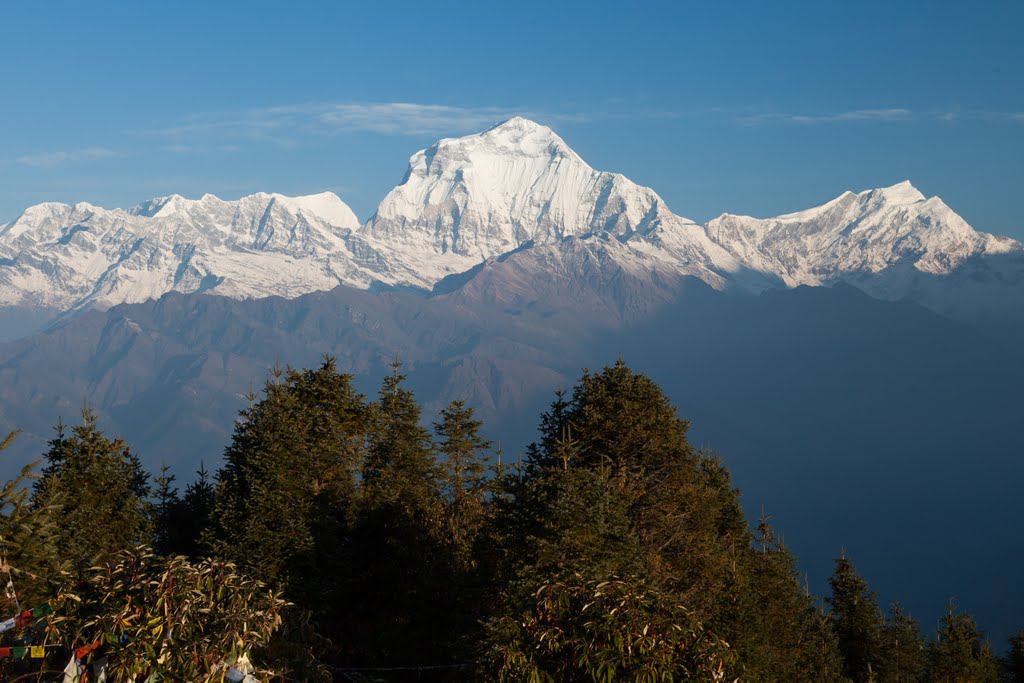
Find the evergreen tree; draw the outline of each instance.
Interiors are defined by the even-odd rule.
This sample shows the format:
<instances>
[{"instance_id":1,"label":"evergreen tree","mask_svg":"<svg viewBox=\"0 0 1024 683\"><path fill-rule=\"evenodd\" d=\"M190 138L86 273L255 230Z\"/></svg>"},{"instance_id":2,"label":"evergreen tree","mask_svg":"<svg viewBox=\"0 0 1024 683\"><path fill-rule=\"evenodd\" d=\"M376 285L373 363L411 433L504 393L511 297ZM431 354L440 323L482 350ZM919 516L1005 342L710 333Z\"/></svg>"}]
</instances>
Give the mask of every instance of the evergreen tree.
<instances>
[{"instance_id":1,"label":"evergreen tree","mask_svg":"<svg viewBox=\"0 0 1024 683\"><path fill-rule=\"evenodd\" d=\"M617 575L641 575L647 569L646 554L630 518L630 501L607 470L567 468L552 471L544 478L530 482L523 501L529 511L526 529L527 535L517 553L516 562L511 573L514 578L509 599L521 601L533 593L537 585L553 577L566 576L579 576L586 580L598 580Z\"/></svg>"},{"instance_id":2,"label":"evergreen tree","mask_svg":"<svg viewBox=\"0 0 1024 683\"><path fill-rule=\"evenodd\" d=\"M621 360L597 374L585 371L567 403L560 394L541 422L541 440L528 451L527 472L536 477L538 472L557 470L562 455L556 451L568 439L574 444L573 467L606 470L629 500L631 524L646 551L648 578L677 592L682 602L706 619L712 619L728 587L734 583L735 559L750 537L727 472L716 459L694 450L686 439L689 424L680 418L660 387L645 375L633 372Z\"/></svg>"},{"instance_id":3,"label":"evergreen tree","mask_svg":"<svg viewBox=\"0 0 1024 683\"><path fill-rule=\"evenodd\" d=\"M178 548L181 544L179 537L179 528L178 523L182 517L181 512L182 501L174 484L175 478L168 465L162 463L160 474L154 478L153 535L153 546L156 552L163 555L169 555L178 554Z\"/></svg>"},{"instance_id":4,"label":"evergreen tree","mask_svg":"<svg viewBox=\"0 0 1024 683\"><path fill-rule=\"evenodd\" d=\"M200 541L204 530L208 527L215 502L215 488L210 480L208 472L202 464L196 473L197 479L186 486L185 495L180 497L177 489L173 484L175 478L166 466L161 467L161 474L155 478L154 549L162 555L184 555L192 559L198 559L201 551Z\"/></svg>"},{"instance_id":5,"label":"evergreen tree","mask_svg":"<svg viewBox=\"0 0 1024 683\"><path fill-rule=\"evenodd\" d=\"M741 665L744 679L758 681L842 681L842 658L827 616L800 580L795 558L774 531L766 515L761 516L752 544L742 556L738 573L737 600L729 606L723 618L727 629L721 634L732 644Z\"/></svg>"},{"instance_id":6,"label":"evergreen tree","mask_svg":"<svg viewBox=\"0 0 1024 683\"><path fill-rule=\"evenodd\" d=\"M859 576L851 561L844 555L835 560L835 569L830 579L831 595L827 601L831 609L832 624L843 659L844 674L856 683L876 680L882 656L882 635L884 622L875 594L869 591L866 581Z\"/></svg>"},{"instance_id":7,"label":"evergreen tree","mask_svg":"<svg viewBox=\"0 0 1024 683\"><path fill-rule=\"evenodd\" d=\"M565 389L557 389L555 393L555 400L550 404L549 409L541 415L538 430L540 437L538 441L530 444L527 448L527 457L526 472L531 476L537 476L541 470L562 465L555 452L559 443L568 437L569 419L569 404L565 399Z\"/></svg>"},{"instance_id":8,"label":"evergreen tree","mask_svg":"<svg viewBox=\"0 0 1024 683\"><path fill-rule=\"evenodd\" d=\"M1009 638L1009 642L1010 648L1003 662L1003 666L1006 680L1012 683L1024 683L1024 628Z\"/></svg>"},{"instance_id":9,"label":"evergreen tree","mask_svg":"<svg viewBox=\"0 0 1024 683\"><path fill-rule=\"evenodd\" d=\"M401 371L401 364L396 360L392 365L392 373L384 379L372 411L373 420L367 455L363 469L363 486L369 498L377 502L387 501L401 504L411 511L437 513L437 505L440 499L440 473L430 432L420 424L421 410L412 391L405 386L406 377Z\"/></svg>"},{"instance_id":10,"label":"evergreen tree","mask_svg":"<svg viewBox=\"0 0 1024 683\"><path fill-rule=\"evenodd\" d=\"M319 582L332 580L342 549L337 541L355 493L357 474L364 452L369 413L363 397L354 390L351 375L337 373L334 359L327 357L317 370L276 370L266 385L263 398L242 412L231 442L225 452L226 464L218 474L217 494L209 528L203 542L220 558L234 561L261 580L285 589L286 597L305 606L322 606L322 596L332 590ZM196 489L194 502L205 504L206 490Z\"/></svg>"},{"instance_id":11,"label":"evergreen tree","mask_svg":"<svg viewBox=\"0 0 1024 683\"><path fill-rule=\"evenodd\" d=\"M194 560L199 558L201 550L201 539L205 530L209 527L216 500L215 495L215 488L203 463L201 463L199 468L196 472L196 479L187 485L182 499L181 514L178 523L182 531L180 536L181 542L176 550L179 554L183 554Z\"/></svg>"},{"instance_id":12,"label":"evergreen tree","mask_svg":"<svg viewBox=\"0 0 1024 683\"><path fill-rule=\"evenodd\" d=\"M484 526L488 512L487 499L490 486L484 462L484 454L492 445L481 436L482 422L475 419L473 408L467 408L464 401L454 401L441 411L441 420L434 425L437 438L437 450L443 458L443 494L445 502L445 521L446 533L452 544L457 566L463 569L468 568L476 562L473 553L475 543Z\"/></svg>"},{"instance_id":13,"label":"evergreen tree","mask_svg":"<svg viewBox=\"0 0 1024 683\"><path fill-rule=\"evenodd\" d=\"M378 399L372 407L372 422L360 493L351 530L353 570L346 591L349 601L343 611L352 620L337 637L345 649L344 662L353 665L386 665L393 662L432 664L450 659L453 645L448 638L455 615L444 591L437 588L447 583L448 555L442 529L443 508L441 475L430 433L420 424L421 410L412 391L405 386L400 364L396 361L380 389Z\"/></svg>"},{"instance_id":14,"label":"evergreen tree","mask_svg":"<svg viewBox=\"0 0 1024 683\"><path fill-rule=\"evenodd\" d=\"M924 666L924 644L919 631L917 622L897 605L893 605L888 615L882 631L881 646L881 657L878 667L878 682L883 683L912 683L921 679Z\"/></svg>"},{"instance_id":15,"label":"evergreen tree","mask_svg":"<svg viewBox=\"0 0 1024 683\"><path fill-rule=\"evenodd\" d=\"M462 401L454 401L441 411L440 420L434 424L437 452L441 456L443 524L440 534L446 544L448 568L444 571L447 580L437 586L438 591L446 592L445 599L450 606L450 641L460 644L458 650L471 652L480 638L480 621L488 610L488 595L492 580L487 571L493 562L484 556L494 540L489 532L492 508L490 501L492 485L484 463L485 453L492 445L480 435L482 423L474 417L474 411Z\"/></svg>"},{"instance_id":16,"label":"evergreen tree","mask_svg":"<svg viewBox=\"0 0 1024 683\"><path fill-rule=\"evenodd\" d=\"M87 407L82 411L82 424L73 428L71 436L66 436L60 424L45 456L47 465L34 490L33 501L36 506L49 509L48 515L52 524L49 543L56 549L60 566L88 566L111 554L149 540L151 531L148 478L138 459L120 439L110 440L99 430L95 413Z\"/></svg>"},{"instance_id":17,"label":"evergreen tree","mask_svg":"<svg viewBox=\"0 0 1024 683\"><path fill-rule=\"evenodd\" d=\"M925 680L936 683L997 683L1000 679L999 665L990 647L971 614L956 612L954 606L951 602L937 630L935 639L928 644L925 660Z\"/></svg>"}]
</instances>

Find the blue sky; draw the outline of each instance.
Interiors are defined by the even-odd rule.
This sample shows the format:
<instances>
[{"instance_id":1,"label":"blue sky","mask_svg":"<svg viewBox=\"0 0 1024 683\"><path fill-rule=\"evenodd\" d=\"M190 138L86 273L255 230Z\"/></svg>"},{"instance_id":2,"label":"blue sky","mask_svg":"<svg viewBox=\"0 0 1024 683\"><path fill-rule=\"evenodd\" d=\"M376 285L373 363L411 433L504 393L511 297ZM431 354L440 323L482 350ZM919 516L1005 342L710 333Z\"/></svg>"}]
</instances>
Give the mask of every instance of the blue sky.
<instances>
[{"instance_id":1,"label":"blue sky","mask_svg":"<svg viewBox=\"0 0 1024 683\"><path fill-rule=\"evenodd\" d=\"M127 206L154 195L214 193L227 199L262 190L294 194L334 190L365 220L385 193L402 178L409 155L440 137L476 132L514 113L550 125L595 168L620 172L660 192L675 212L702 221L726 211L762 216L805 208L851 189L883 186L909 177L925 194L941 196L977 228L1024 238L1024 18L1024 2L700 3L674 2L548 2L277 3L244 2L0 3L0 222L13 218L27 205L48 200Z\"/></svg>"}]
</instances>

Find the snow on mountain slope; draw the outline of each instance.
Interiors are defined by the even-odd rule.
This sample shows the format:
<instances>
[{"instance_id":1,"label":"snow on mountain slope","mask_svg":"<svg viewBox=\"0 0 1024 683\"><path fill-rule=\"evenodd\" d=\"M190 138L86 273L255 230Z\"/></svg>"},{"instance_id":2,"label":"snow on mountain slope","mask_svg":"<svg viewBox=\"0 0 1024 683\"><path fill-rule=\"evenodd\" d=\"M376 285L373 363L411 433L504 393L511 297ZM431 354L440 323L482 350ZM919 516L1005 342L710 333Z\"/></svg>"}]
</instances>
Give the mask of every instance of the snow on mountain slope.
<instances>
[{"instance_id":1,"label":"snow on mountain slope","mask_svg":"<svg viewBox=\"0 0 1024 683\"><path fill-rule=\"evenodd\" d=\"M906 180L894 186L857 193L847 192L826 204L800 212L764 219L725 214L709 222L706 229L709 237L751 269L778 276L787 286L827 284L841 280L877 275L892 268L911 268L925 275L948 275L973 258L1018 253L1024 246L1014 240L976 231L937 197L926 198Z\"/></svg>"},{"instance_id":2,"label":"snow on mountain slope","mask_svg":"<svg viewBox=\"0 0 1024 683\"><path fill-rule=\"evenodd\" d=\"M194 200L175 195L150 200L128 210L48 203L30 207L16 220L0 227L0 311L9 328L15 314L27 320L86 307L146 301L170 292L211 292L238 299L274 296L293 297L342 285L364 289L377 285L406 286L429 290L449 276L478 272L476 266L528 250L537 250L536 258L517 259L522 268L580 268L585 276L590 263L608 262L600 273L623 273L637 282L654 282L659 276L695 276L715 288L759 291L778 286L817 285L848 281L881 298L910 297L943 312L942 302L959 296L958 310L978 309L975 299L987 299L992 310L1008 310L1024 297L1024 247L1016 241L977 232L938 198L927 199L907 182L857 194L847 192L822 206L766 220L725 214L704 226L672 213L656 193L617 174L594 170L548 127L517 117L476 135L444 140L412 156L405 179L382 200L374 216L363 226L345 203L331 192L297 198L261 193L228 202L208 194ZM582 278L597 287L602 278Z\"/></svg>"},{"instance_id":3,"label":"snow on mountain slope","mask_svg":"<svg viewBox=\"0 0 1024 683\"><path fill-rule=\"evenodd\" d=\"M443 140L411 157L405 180L385 197L364 231L391 244L403 244L471 256L480 260L507 252L528 242L547 243L569 236L605 231L619 236L647 232L658 219L670 214L660 197L650 189L638 186L621 175L596 171L587 164L550 129L518 116L477 135Z\"/></svg>"},{"instance_id":4,"label":"snow on mountain slope","mask_svg":"<svg viewBox=\"0 0 1024 683\"><path fill-rule=\"evenodd\" d=\"M704 229L690 220L673 214L653 190L638 185L621 175L594 170L551 129L518 116L477 135L442 140L412 156L404 181L387 195L360 234L386 244L407 263L430 254L455 274L478 263L525 246L552 244L573 236L610 235L671 271L699 277L720 289L729 285L729 275L742 269L736 257L708 239Z\"/></svg>"},{"instance_id":5,"label":"snow on mountain slope","mask_svg":"<svg viewBox=\"0 0 1024 683\"><path fill-rule=\"evenodd\" d=\"M47 202L30 208L0 231L0 304L10 306L36 305L66 310L88 305L108 306L124 302L141 302L170 291L213 291L240 299L273 295L292 296L311 291L330 289L342 282L362 282L367 287L378 275L350 251L347 241L359 224L353 212L332 193L294 198L262 193L227 202L209 194L195 201L176 196L151 200L129 210L107 210L84 203L70 205Z\"/></svg>"}]
</instances>

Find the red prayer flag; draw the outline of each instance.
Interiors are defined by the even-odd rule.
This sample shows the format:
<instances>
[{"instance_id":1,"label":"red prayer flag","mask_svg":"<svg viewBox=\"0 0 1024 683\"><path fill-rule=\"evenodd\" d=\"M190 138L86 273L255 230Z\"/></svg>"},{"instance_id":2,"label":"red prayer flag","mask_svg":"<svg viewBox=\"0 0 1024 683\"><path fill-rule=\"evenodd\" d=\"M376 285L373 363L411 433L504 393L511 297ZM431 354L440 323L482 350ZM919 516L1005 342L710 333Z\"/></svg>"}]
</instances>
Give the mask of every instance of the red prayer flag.
<instances>
[{"instance_id":1,"label":"red prayer flag","mask_svg":"<svg viewBox=\"0 0 1024 683\"><path fill-rule=\"evenodd\" d=\"M97 641L91 644L83 646L79 648L74 651L74 655L76 659L81 660L91 652L96 649L101 645L100 641Z\"/></svg>"}]
</instances>

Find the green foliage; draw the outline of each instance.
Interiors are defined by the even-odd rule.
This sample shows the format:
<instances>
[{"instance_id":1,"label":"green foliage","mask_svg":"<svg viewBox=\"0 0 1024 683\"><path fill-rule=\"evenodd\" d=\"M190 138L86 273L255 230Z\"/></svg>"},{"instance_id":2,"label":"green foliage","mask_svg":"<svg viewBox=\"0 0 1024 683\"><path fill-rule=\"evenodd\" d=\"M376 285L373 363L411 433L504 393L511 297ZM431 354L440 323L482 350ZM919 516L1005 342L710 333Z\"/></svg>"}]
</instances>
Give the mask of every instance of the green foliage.
<instances>
[{"instance_id":1,"label":"green foliage","mask_svg":"<svg viewBox=\"0 0 1024 683\"><path fill-rule=\"evenodd\" d=\"M247 658L254 649L266 644L280 625L284 601L263 584L239 574L233 564L206 560L194 565L184 557L160 558L143 546L112 554L104 565L91 567L78 575L65 575L66 586L60 591L49 624L50 639L76 648L99 641L106 645L109 681L159 680L188 681L221 681L225 672L216 670L221 663Z\"/></svg>"},{"instance_id":2,"label":"green foliage","mask_svg":"<svg viewBox=\"0 0 1024 683\"><path fill-rule=\"evenodd\" d=\"M880 667L882 656L882 637L884 622L875 594L869 591L866 581L858 575L851 561L845 555L835 560L835 569L829 581L832 595L826 600L831 608L832 624L843 660L843 669L846 676L857 683L874 680Z\"/></svg>"},{"instance_id":3,"label":"green foliage","mask_svg":"<svg viewBox=\"0 0 1024 683\"><path fill-rule=\"evenodd\" d=\"M356 503L349 532L352 572L346 577L340 614L346 615L337 634L345 649L344 661L367 666L384 662L433 663L450 655L453 646L451 628L456 615L449 597L452 562L449 543L444 534L445 503L442 497L441 471L429 432L420 425L420 409L412 392L404 386L404 378L396 361L392 374L385 378L372 409L372 425L359 498Z\"/></svg>"},{"instance_id":4,"label":"green foliage","mask_svg":"<svg viewBox=\"0 0 1024 683\"><path fill-rule=\"evenodd\" d=\"M541 441L528 451L527 476L542 478L559 469L580 468L606 472L626 497L632 531L645 552L646 576L655 583L669 588L704 618L713 619L735 577L736 557L748 543L749 534L727 472L717 459L694 450L687 441L688 422L682 421L660 387L647 376L631 371L621 360L597 373L584 372L567 403L560 394L541 422Z\"/></svg>"},{"instance_id":5,"label":"green foliage","mask_svg":"<svg viewBox=\"0 0 1024 683\"><path fill-rule=\"evenodd\" d=\"M1004 660L1003 665L1006 680L1012 683L1024 683L1024 629L1022 629L1008 639L1010 647L1008 652Z\"/></svg>"},{"instance_id":6,"label":"green foliage","mask_svg":"<svg viewBox=\"0 0 1024 683\"><path fill-rule=\"evenodd\" d=\"M418 514L436 505L440 498L439 471L430 434L420 423L421 411L413 393L404 384L406 377L401 371L401 365L396 361L392 366L392 374L386 377L379 391L378 401L372 406L372 426L367 454L363 468L363 481L368 497L378 502L396 503Z\"/></svg>"},{"instance_id":7,"label":"green foliage","mask_svg":"<svg viewBox=\"0 0 1024 683\"><path fill-rule=\"evenodd\" d=\"M749 547L742 557L735 602L729 605L722 620L725 624L723 635L732 644L742 666L743 679L755 681L789 681L793 680L842 681L842 660L828 619L814 598L803 588L796 566L796 559L773 530L767 517L763 516L757 527L753 547Z\"/></svg>"},{"instance_id":8,"label":"green foliage","mask_svg":"<svg viewBox=\"0 0 1024 683\"><path fill-rule=\"evenodd\" d=\"M334 360L327 357L318 370L275 372L274 381L266 383L264 398L243 412L225 456L226 464L218 475L218 488L209 530L203 538L215 556L236 562L262 580L286 588L290 599L306 605L318 599L319 579L336 561L334 531L342 524L354 496L356 476L362 458L369 415L363 397L354 390L351 376L337 373ZM205 490L196 490L197 503L205 501Z\"/></svg>"},{"instance_id":9,"label":"green foliage","mask_svg":"<svg viewBox=\"0 0 1024 683\"><path fill-rule=\"evenodd\" d=\"M15 479L6 481L0 489L0 556L11 564L28 570L39 569L54 552L47 540L52 534L51 510L47 507L31 504L29 483L38 480L36 472L39 460L24 466ZM37 581L27 580L21 583L22 598L33 600L40 599L47 595L45 587ZM17 432L12 432L0 441L0 451L5 450L17 436Z\"/></svg>"},{"instance_id":10,"label":"green foliage","mask_svg":"<svg viewBox=\"0 0 1024 683\"><path fill-rule=\"evenodd\" d=\"M957 613L952 602L942 620L934 640L929 643L926 652L925 679L935 683L997 683L1000 679L998 663L990 647L972 616L966 613Z\"/></svg>"},{"instance_id":11,"label":"green foliage","mask_svg":"<svg viewBox=\"0 0 1024 683\"><path fill-rule=\"evenodd\" d=\"M545 471L545 476L527 481L521 495L520 503L527 511L518 521L523 524L518 530L524 533L508 574L514 578L508 600L517 601L524 597L523 592L532 593L536 584L549 576L564 573L595 579L617 574L641 573L645 568L645 555L638 536L633 529L629 506L630 500L607 471L569 468Z\"/></svg>"},{"instance_id":12,"label":"green foliage","mask_svg":"<svg viewBox=\"0 0 1024 683\"><path fill-rule=\"evenodd\" d=\"M210 525L215 502L215 488L205 467L201 465L195 480L186 486L185 495L181 498L173 484L175 477L169 473L169 468L163 467L160 475L155 478L154 533L154 549L162 555L183 555L193 559L199 559L202 550L201 541L203 533Z\"/></svg>"},{"instance_id":13,"label":"green foliage","mask_svg":"<svg viewBox=\"0 0 1024 683\"><path fill-rule=\"evenodd\" d=\"M54 556L55 568L87 566L124 549L149 540L151 531L148 478L137 458L121 439L109 439L99 429L95 413L86 407L82 413L82 423L74 427L70 436L65 436L62 425L58 425L56 437L50 442L42 477L35 485L33 504L39 508L46 508L49 521L49 546L59 551Z\"/></svg>"},{"instance_id":14,"label":"green foliage","mask_svg":"<svg viewBox=\"0 0 1024 683\"><path fill-rule=\"evenodd\" d=\"M441 420L434 424L439 454L444 458L442 465L445 533L450 540L457 566L462 570L471 569L475 563L474 546L488 520L488 497L491 488L484 462L484 454L492 445L481 436L482 422L474 418L474 411L462 401L454 401L441 411Z\"/></svg>"},{"instance_id":15,"label":"green foliage","mask_svg":"<svg viewBox=\"0 0 1024 683\"><path fill-rule=\"evenodd\" d=\"M793 555L764 518L753 532L747 524L728 471L717 457L690 447L685 423L656 383L619 362L596 373L585 372L570 394L558 391L522 466L486 468L489 445L471 408L455 400L440 412L432 433L421 425L421 409L397 362L370 404L329 357L315 370L275 370L261 397L243 411L214 486L204 468L180 496L171 470L163 467L151 491L139 462L121 440L104 437L89 410L68 436L59 424L38 480L31 465L0 489L0 558L10 558L23 602L52 599L54 584L45 575L64 579L47 637L75 646L101 640L108 644L113 680L221 680L218 662L252 658L284 680L328 681L337 672L352 680L458 680L477 664L469 679L545 681L629 680L872 681L996 681L998 663L971 617L949 611L934 641L924 646L915 621L895 606L885 620L869 587L846 558L837 559L827 614L801 578ZM1017 633L1003 665L1007 680L1024 680L1024 637ZM161 557L137 544L152 539Z\"/></svg>"},{"instance_id":16,"label":"green foliage","mask_svg":"<svg viewBox=\"0 0 1024 683\"><path fill-rule=\"evenodd\" d=\"M887 617L882 631L881 646L882 656L878 666L878 674L877 678L880 683L910 683L921 680L924 667L924 644L919 631L917 622L897 605L893 605Z\"/></svg>"},{"instance_id":17,"label":"green foliage","mask_svg":"<svg viewBox=\"0 0 1024 683\"><path fill-rule=\"evenodd\" d=\"M734 659L726 643L709 632L691 612L666 595L637 579L586 580L578 574L563 581L549 581L536 590L533 603L525 613L500 619L492 625L494 646L488 654L484 674L505 681L553 682L558 681L729 681Z\"/></svg>"}]
</instances>

